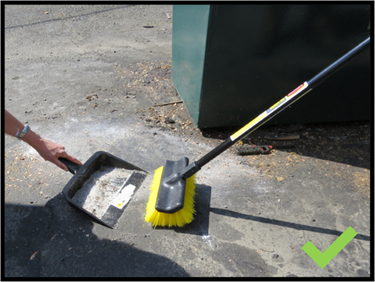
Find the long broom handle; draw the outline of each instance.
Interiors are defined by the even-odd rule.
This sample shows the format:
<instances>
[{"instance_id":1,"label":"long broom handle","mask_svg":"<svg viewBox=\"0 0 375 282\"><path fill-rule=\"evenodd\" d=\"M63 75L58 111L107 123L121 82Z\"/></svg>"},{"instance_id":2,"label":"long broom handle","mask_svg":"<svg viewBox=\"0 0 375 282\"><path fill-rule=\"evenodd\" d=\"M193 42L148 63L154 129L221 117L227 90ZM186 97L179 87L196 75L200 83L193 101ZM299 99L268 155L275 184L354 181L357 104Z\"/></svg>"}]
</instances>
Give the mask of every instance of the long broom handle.
<instances>
[{"instance_id":1,"label":"long broom handle","mask_svg":"<svg viewBox=\"0 0 375 282\"><path fill-rule=\"evenodd\" d=\"M181 177L187 178L193 175L198 171L206 164L219 155L231 146L257 129L276 115L306 94L319 84L362 52L369 46L370 40L370 36L368 38L318 74L309 81L304 83L291 92L286 96L254 119L228 138L222 143L197 161L190 164L181 172Z\"/></svg>"}]
</instances>

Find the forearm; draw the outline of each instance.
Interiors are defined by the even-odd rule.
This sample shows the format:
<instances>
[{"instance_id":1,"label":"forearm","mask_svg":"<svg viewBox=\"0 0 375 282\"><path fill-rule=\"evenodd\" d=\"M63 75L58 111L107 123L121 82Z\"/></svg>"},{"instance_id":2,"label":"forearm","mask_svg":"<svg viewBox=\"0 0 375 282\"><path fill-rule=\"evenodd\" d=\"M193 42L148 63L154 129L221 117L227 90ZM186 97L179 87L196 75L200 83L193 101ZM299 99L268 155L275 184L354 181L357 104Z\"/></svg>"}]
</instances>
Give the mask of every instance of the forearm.
<instances>
[{"instance_id":1,"label":"forearm","mask_svg":"<svg viewBox=\"0 0 375 282\"><path fill-rule=\"evenodd\" d=\"M21 122L5 109L5 133L12 136L15 136L18 131L21 132L25 126L23 126L25 125Z\"/></svg>"},{"instance_id":2,"label":"forearm","mask_svg":"<svg viewBox=\"0 0 375 282\"><path fill-rule=\"evenodd\" d=\"M5 133L7 134L15 137L16 133L20 132L24 129L25 125L16 118L9 112L5 109ZM31 146L35 148L35 147L39 147L41 144L41 137L30 129L25 135L22 139L23 141L27 143Z\"/></svg>"},{"instance_id":3,"label":"forearm","mask_svg":"<svg viewBox=\"0 0 375 282\"><path fill-rule=\"evenodd\" d=\"M67 171L68 169L58 158L66 158L75 163L82 165L82 163L74 157L66 153L64 146L42 138L36 133L29 129L21 140L27 143L35 149L44 160L47 160L55 164L61 168ZM16 137L17 132L21 133L26 126L16 118L10 113L5 109L5 133L12 136Z\"/></svg>"}]
</instances>

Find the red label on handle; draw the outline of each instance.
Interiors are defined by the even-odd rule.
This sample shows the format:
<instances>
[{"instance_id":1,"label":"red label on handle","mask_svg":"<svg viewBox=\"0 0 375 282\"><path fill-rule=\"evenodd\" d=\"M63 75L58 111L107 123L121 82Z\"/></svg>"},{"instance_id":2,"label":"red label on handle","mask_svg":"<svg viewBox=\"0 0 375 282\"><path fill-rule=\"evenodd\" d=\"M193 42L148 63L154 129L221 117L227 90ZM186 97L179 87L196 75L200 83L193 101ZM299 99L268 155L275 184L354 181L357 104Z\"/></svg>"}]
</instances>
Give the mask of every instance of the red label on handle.
<instances>
[{"instance_id":1,"label":"red label on handle","mask_svg":"<svg viewBox=\"0 0 375 282\"><path fill-rule=\"evenodd\" d=\"M304 83L288 94L287 97L291 97L292 96L301 90L308 86L308 85L306 82Z\"/></svg>"}]
</instances>

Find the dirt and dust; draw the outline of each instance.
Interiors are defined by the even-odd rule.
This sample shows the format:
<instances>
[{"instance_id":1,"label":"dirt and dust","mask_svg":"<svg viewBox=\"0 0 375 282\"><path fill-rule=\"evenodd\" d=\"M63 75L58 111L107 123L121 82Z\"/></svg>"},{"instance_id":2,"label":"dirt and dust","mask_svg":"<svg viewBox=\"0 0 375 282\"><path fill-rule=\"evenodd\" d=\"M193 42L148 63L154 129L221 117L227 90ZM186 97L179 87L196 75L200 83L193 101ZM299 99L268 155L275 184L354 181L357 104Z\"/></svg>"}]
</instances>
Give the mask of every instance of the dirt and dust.
<instances>
[{"instance_id":1,"label":"dirt and dust","mask_svg":"<svg viewBox=\"0 0 375 282\"><path fill-rule=\"evenodd\" d=\"M81 189L79 189L72 199L77 205L90 212L99 218L103 216L110 204L114 201L116 197L119 193L125 182L129 177L131 171L123 169L111 167L102 167L89 178L84 184Z\"/></svg>"}]
</instances>

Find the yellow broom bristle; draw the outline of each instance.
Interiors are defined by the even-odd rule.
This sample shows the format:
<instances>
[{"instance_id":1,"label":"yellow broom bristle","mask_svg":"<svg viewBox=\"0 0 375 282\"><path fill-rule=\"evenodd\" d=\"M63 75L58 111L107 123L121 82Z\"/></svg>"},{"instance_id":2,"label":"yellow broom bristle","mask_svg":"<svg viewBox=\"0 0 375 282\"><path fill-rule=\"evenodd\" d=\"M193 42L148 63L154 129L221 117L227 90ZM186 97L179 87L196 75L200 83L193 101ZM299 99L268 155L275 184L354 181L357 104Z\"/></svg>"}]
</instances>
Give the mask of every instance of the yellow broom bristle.
<instances>
[{"instance_id":1,"label":"yellow broom bristle","mask_svg":"<svg viewBox=\"0 0 375 282\"><path fill-rule=\"evenodd\" d=\"M154 227L159 226L166 226L170 227L175 226L182 227L187 224L191 222L194 218L195 211L194 207L195 189L195 175L194 175L187 179L186 184L185 196L184 207L179 211L175 213L171 214L159 212L155 209L159 188L161 181L163 170L163 166L155 170L153 180L151 185L149 198L148 203L146 209L145 221L152 223Z\"/></svg>"}]
</instances>

